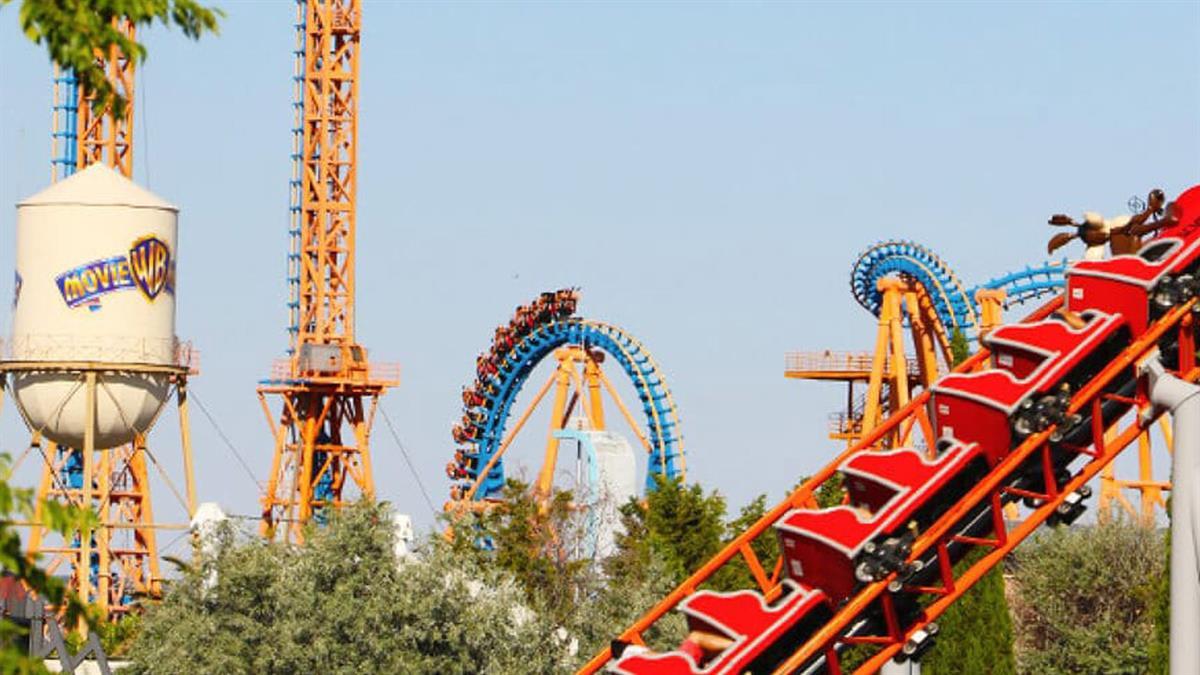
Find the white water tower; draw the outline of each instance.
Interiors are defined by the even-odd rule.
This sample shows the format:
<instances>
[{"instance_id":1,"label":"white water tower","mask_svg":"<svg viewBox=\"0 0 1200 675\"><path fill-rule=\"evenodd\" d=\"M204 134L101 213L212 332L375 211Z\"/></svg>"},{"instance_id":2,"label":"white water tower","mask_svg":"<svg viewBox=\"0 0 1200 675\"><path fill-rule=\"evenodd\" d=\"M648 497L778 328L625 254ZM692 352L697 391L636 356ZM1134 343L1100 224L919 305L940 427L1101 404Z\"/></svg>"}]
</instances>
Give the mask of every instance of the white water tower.
<instances>
[{"instance_id":1,"label":"white water tower","mask_svg":"<svg viewBox=\"0 0 1200 675\"><path fill-rule=\"evenodd\" d=\"M177 252L177 208L146 191L105 165L95 164L18 204L16 235L16 288L10 360L27 364L102 364L113 367L105 371L96 397L94 449L108 448L131 442L138 435L148 432L169 394L170 375L141 367L176 365L175 310L175 259ZM29 427L55 442L75 448L84 448L88 397L76 371L31 368L11 373L14 397Z\"/></svg>"},{"instance_id":2,"label":"white water tower","mask_svg":"<svg viewBox=\"0 0 1200 675\"><path fill-rule=\"evenodd\" d=\"M154 463L170 484L167 470L147 447L149 433L172 392L178 397L185 498L173 489L190 518L197 511L188 422L187 381L195 366L191 349L181 349L175 337L177 229L177 209L104 164L92 164L17 205L15 290L11 339L0 354L0 380L11 393L44 462L37 500L84 506L95 513L99 525L87 533L65 536L34 522L27 541L30 554L42 554L48 569L70 570L68 589L84 603L96 604L102 613L128 610L138 593L155 597L161 592L156 529L172 526L153 517L148 466Z\"/></svg>"}]
</instances>

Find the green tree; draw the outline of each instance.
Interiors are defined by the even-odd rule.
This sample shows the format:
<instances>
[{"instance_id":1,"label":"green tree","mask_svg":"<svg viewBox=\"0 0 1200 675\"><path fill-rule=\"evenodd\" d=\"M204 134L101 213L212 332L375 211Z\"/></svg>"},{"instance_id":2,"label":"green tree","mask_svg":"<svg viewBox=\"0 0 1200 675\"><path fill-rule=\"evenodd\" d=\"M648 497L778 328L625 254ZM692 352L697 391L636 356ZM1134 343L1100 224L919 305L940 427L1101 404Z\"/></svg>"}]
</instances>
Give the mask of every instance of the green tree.
<instances>
[{"instance_id":1,"label":"green tree","mask_svg":"<svg viewBox=\"0 0 1200 675\"><path fill-rule=\"evenodd\" d=\"M64 625L74 626L81 616L91 624L96 624L96 616L93 610L80 604L74 596L67 593L65 586L60 579L48 575L24 551L20 535L13 523L20 520L29 521L33 520L35 499L32 489L11 487L6 480L0 479L0 572L21 582L48 604L59 605L65 607ZM41 662L29 658L22 650L18 638L25 634L25 629L6 616L0 618L0 673L35 673L45 672ZM41 511L41 524L67 537L73 532L88 530L96 525L95 514L73 507L66 507L55 502L44 502ZM8 476L12 473L8 455L0 455L0 476Z\"/></svg>"},{"instance_id":2,"label":"green tree","mask_svg":"<svg viewBox=\"0 0 1200 675\"><path fill-rule=\"evenodd\" d=\"M999 565L985 575L937 620L940 630L937 646L922 660L922 672L938 675L1011 675L1016 672L1016 661L1013 648L1013 626L1005 595L1005 581ZM971 566L986 554L987 550L980 548L973 551L956 566L960 572Z\"/></svg>"},{"instance_id":3,"label":"green tree","mask_svg":"<svg viewBox=\"0 0 1200 675\"><path fill-rule=\"evenodd\" d=\"M748 589L757 589L758 585L749 566L739 554L717 574L713 585L723 590ZM766 495L759 495L741 509L739 515L726 525L725 544L733 540L761 519L767 513ZM770 577L780 553L778 537L773 527L769 527L749 543L765 573Z\"/></svg>"},{"instance_id":4,"label":"green tree","mask_svg":"<svg viewBox=\"0 0 1200 675\"><path fill-rule=\"evenodd\" d=\"M956 367L971 356L971 350L970 345L964 333L959 328L954 328L951 334L950 347L953 360L952 366Z\"/></svg>"},{"instance_id":5,"label":"green tree","mask_svg":"<svg viewBox=\"0 0 1200 675\"><path fill-rule=\"evenodd\" d=\"M158 22L165 26L176 26L190 39L197 39L206 32L218 33L218 18L225 16L220 9L205 6L194 0L22 0L19 12L19 22L26 36L36 43L45 45L52 61L73 72L86 91L94 93L102 107L111 102L119 115L127 102L116 92L109 81L102 65L97 63L96 52L105 54L114 46L136 63L144 62L148 53L144 45L121 32L113 21L124 17L137 27L146 27ZM9 4L14 0L0 0L0 6Z\"/></svg>"},{"instance_id":6,"label":"green tree","mask_svg":"<svg viewBox=\"0 0 1200 675\"><path fill-rule=\"evenodd\" d=\"M394 529L388 505L357 504L336 513L326 527L308 530L303 545L291 546L257 540L239 541L231 528L226 528L215 554L204 556L175 582L162 603L149 609L132 649L132 673L226 672L231 673L344 673L375 672L436 673L555 673L568 669L570 656L564 641L555 634L555 625L530 608L516 579L494 565L482 565L436 536L423 543L419 559L400 563L394 555Z\"/></svg>"},{"instance_id":7,"label":"green tree","mask_svg":"<svg viewBox=\"0 0 1200 675\"><path fill-rule=\"evenodd\" d=\"M590 557L586 513L576 507L573 492L556 490L549 499L542 499L525 483L511 478L504 489L504 501L487 512L453 522L453 547L458 556L473 558L479 565L494 565L512 576L525 591L527 602L556 622L568 622L580 598L592 592L598 582L594 562Z\"/></svg>"},{"instance_id":8,"label":"green tree","mask_svg":"<svg viewBox=\"0 0 1200 675\"><path fill-rule=\"evenodd\" d=\"M1153 597L1161 582L1165 552L1161 533L1120 521L1097 527L1072 529L1058 528L1025 545L1016 552L1015 601L1018 665L1020 672L1044 674L1063 673L1126 673L1145 672L1154 628Z\"/></svg>"},{"instance_id":9,"label":"green tree","mask_svg":"<svg viewBox=\"0 0 1200 675\"><path fill-rule=\"evenodd\" d=\"M1170 587L1171 527L1172 499L1168 498L1166 508L1168 520L1164 535L1164 552L1162 569L1151 602L1151 619L1154 627L1148 651L1149 659L1147 671L1153 675L1169 675L1170 647Z\"/></svg>"},{"instance_id":10,"label":"green tree","mask_svg":"<svg viewBox=\"0 0 1200 675\"><path fill-rule=\"evenodd\" d=\"M618 557L633 564L645 564L654 554L661 558L670 576L678 582L688 577L720 550L727 530L724 520L726 509L725 499L716 492L705 493L699 484L686 485L680 480L656 476L656 488L646 494L645 505L632 500L622 507L622 520L625 532L617 537Z\"/></svg>"}]
</instances>

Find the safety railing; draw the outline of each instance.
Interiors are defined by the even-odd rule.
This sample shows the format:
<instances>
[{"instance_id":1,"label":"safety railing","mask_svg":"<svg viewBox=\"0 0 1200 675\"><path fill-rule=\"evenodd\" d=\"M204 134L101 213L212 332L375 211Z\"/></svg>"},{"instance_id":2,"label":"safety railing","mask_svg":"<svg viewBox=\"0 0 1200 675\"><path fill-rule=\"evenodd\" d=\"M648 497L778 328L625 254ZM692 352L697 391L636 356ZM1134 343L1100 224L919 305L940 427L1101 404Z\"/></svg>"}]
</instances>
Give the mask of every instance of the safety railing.
<instances>
[{"instance_id":1,"label":"safety railing","mask_svg":"<svg viewBox=\"0 0 1200 675\"><path fill-rule=\"evenodd\" d=\"M175 365L182 367L187 368L190 375L198 375L200 372L200 351L196 349L191 341L177 341L176 348L176 354Z\"/></svg>"},{"instance_id":2,"label":"safety railing","mask_svg":"<svg viewBox=\"0 0 1200 675\"><path fill-rule=\"evenodd\" d=\"M366 371L366 383L390 383L399 382L401 371L401 364L392 362L368 363ZM300 379L311 379L306 377L297 377L292 370L292 359L282 358L272 362L267 380L271 382L285 382ZM347 373L328 373L327 377L336 377L347 376ZM348 378L354 380L353 375Z\"/></svg>"},{"instance_id":3,"label":"safety railing","mask_svg":"<svg viewBox=\"0 0 1200 675\"><path fill-rule=\"evenodd\" d=\"M89 336L73 334L27 334L5 341L0 341L0 359L19 361L41 361L84 362L178 365L198 369L199 355L189 342L182 342L175 338L156 338L125 336Z\"/></svg>"},{"instance_id":4,"label":"safety railing","mask_svg":"<svg viewBox=\"0 0 1200 675\"><path fill-rule=\"evenodd\" d=\"M845 352L826 350L814 352L793 352L785 354L785 372L868 372L873 368L874 355L870 352ZM917 377L920 371L915 356L906 355L906 370L911 377Z\"/></svg>"}]
</instances>

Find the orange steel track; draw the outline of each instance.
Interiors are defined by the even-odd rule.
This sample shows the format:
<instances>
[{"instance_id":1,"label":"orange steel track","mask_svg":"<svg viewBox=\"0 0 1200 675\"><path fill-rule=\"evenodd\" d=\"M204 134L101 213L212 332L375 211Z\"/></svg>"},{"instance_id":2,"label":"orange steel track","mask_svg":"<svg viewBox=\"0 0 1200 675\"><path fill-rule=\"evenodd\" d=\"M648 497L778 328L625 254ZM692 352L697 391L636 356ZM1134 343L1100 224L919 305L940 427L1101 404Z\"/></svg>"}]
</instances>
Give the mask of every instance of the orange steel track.
<instances>
[{"instance_id":1,"label":"orange steel track","mask_svg":"<svg viewBox=\"0 0 1200 675\"><path fill-rule=\"evenodd\" d=\"M1067 496L1093 478L1154 421L1156 414L1140 415L1107 440L1099 408L1105 399L1117 399L1136 404L1135 410L1151 413L1142 382L1132 400L1103 392L1109 383L1156 353L1158 340L1172 330L1179 330L1179 376L1192 382L1200 378L1195 355L1195 320L1191 312L1195 299L1168 312L1073 396L1069 410L1073 413L1089 406L1093 408L1092 445L1077 450L1087 460L1060 489L1053 477L1049 440L1053 427L1028 438L914 542L910 560L934 551L938 560L940 584L922 587L906 587L900 592L922 595L930 601L918 618L903 631L887 586L896 574L858 589L827 623L802 644L773 672L780 674L793 672L819 655L825 655L828 673L842 673L836 648L854 644L873 644L880 650L854 672L860 674L875 673L903 647L904 643L936 618L1053 514ZM642 634L685 598L695 592L721 568L739 558L748 566L767 602L781 595L782 557L768 575L750 544L769 530L790 509L815 507L814 493L851 454L875 444L887 434L898 434L906 443L916 427L930 440L933 435L926 404L930 394L924 391L861 440L843 452L727 546L618 637L627 643L644 644ZM992 505L993 535L987 538L958 536L949 531L985 500ZM1022 490L1004 486L1020 466L1036 453L1041 456L1044 492ZM952 541L991 549L989 553L968 568L956 572L951 565L947 545ZM1003 496L1038 499L1040 504L1011 525L1003 520L1001 506ZM869 616L886 628L879 634L850 636L848 632ZM611 648L606 648L586 663L579 673L597 673L611 658ZM985 348L955 369L959 372L979 370L991 355ZM1063 305L1061 295L1026 318L1026 322L1043 319Z\"/></svg>"}]
</instances>

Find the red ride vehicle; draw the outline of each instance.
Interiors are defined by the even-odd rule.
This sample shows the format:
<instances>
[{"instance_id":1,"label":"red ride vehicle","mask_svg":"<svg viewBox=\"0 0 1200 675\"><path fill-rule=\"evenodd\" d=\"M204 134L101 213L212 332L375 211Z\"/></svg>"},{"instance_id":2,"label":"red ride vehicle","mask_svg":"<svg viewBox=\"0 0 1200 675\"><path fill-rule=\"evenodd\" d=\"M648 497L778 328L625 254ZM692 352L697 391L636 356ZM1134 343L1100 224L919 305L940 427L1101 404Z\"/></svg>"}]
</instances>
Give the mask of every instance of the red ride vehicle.
<instances>
[{"instance_id":1,"label":"red ride vehicle","mask_svg":"<svg viewBox=\"0 0 1200 675\"><path fill-rule=\"evenodd\" d=\"M947 439L939 443L939 456L929 459L919 450L905 449L883 452L867 449L854 454L839 467L848 496L849 504L820 510L798 509L789 512L776 524L787 576L801 584L824 591L835 603L849 597L860 584L881 580L892 572L901 572L903 578L920 571L922 563L906 564L915 536L935 521L988 470L981 446Z\"/></svg>"},{"instance_id":2,"label":"red ride vehicle","mask_svg":"<svg viewBox=\"0 0 1200 675\"><path fill-rule=\"evenodd\" d=\"M704 673L769 673L791 654L792 650L832 616L830 603L823 593L785 579L780 598L771 604L765 603L761 595L751 591L728 593L701 590L681 602L678 609L686 615L690 634L678 650L660 654L631 649L610 668L610 672L626 675L694 675Z\"/></svg>"},{"instance_id":3,"label":"red ride vehicle","mask_svg":"<svg viewBox=\"0 0 1200 675\"><path fill-rule=\"evenodd\" d=\"M1129 339L1122 316L1088 310L1078 317L1083 325L1075 329L1059 316L1033 323L1007 325L993 331L983 340L993 353L993 369L972 373L954 373L944 376L933 385L930 402L931 416L937 435L980 444L988 454L990 463L995 464L1027 436L1059 423L1062 434L1083 420L1065 416L1071 394L1102 369Z\"/></svg>"}]
</instances>

